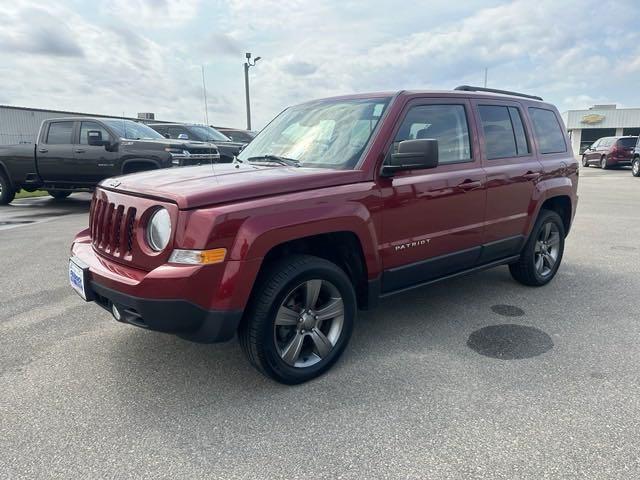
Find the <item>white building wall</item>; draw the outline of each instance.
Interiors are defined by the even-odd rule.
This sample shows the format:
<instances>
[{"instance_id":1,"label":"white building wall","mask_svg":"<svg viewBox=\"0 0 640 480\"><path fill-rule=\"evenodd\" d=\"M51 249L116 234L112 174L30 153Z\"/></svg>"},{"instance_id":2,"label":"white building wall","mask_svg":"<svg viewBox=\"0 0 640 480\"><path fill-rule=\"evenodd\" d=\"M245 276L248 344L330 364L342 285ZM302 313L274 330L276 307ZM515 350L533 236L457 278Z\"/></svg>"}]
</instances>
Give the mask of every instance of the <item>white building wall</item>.
<instances>
[{"instance_id":1,"label":"white building wall","mask_svg":"<svg viewBox=\"0 0 640 480\"><path fill-rule=\"evenodd\" d=\"M581 136L582 130L580 129L575 129L577 130L572 130L571 135L571 143L572 149L575 155L579 154L580 148Z\"/></svg>"}]
</instances>

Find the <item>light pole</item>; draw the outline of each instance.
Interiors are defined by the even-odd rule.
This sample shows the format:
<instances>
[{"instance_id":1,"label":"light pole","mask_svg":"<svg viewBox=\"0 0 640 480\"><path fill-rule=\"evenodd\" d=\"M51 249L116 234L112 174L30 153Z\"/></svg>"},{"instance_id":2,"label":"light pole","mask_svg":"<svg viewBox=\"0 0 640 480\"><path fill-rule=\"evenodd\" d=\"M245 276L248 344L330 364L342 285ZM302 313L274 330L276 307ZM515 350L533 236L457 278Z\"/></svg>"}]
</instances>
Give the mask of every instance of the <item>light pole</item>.
<instances>
[{"instance_id":1,"label":"light pole","mask_svg":"<svg viewBox=\"0 0 640 480\"><path fill-rule=\"evenodd\" d=\"M255 66L257 62L262 58L260 57L256 57L252 64L251 59L252 54L248 52L245 55L247 60L244 64L245 89L246 99L247 130L251 130L251 117L250 104L249 81L249 68Z\"/></svg>"}]
</instances>

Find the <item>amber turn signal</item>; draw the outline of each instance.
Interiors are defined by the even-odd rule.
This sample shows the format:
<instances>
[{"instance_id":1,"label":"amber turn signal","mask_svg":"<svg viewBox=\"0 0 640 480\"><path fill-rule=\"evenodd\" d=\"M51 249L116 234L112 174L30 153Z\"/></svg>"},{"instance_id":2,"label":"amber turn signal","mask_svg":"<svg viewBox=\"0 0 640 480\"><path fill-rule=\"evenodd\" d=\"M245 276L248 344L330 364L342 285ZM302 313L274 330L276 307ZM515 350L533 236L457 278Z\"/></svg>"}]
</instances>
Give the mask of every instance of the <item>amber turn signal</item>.
<instances>
[{"instance_id":1,"label":"amber turn signal","mask_svg":"<svg viewBox=\"0 0 640 480\"><path fill-rule=\"evenodd\" d=\"M225 248L216 248L218 249L202 250L192 250L174 249L169 260L170 263L187 264L193 265L202 264L200 265L221 263L225 260L227 251Z\"/></svg>"}]
</instances>

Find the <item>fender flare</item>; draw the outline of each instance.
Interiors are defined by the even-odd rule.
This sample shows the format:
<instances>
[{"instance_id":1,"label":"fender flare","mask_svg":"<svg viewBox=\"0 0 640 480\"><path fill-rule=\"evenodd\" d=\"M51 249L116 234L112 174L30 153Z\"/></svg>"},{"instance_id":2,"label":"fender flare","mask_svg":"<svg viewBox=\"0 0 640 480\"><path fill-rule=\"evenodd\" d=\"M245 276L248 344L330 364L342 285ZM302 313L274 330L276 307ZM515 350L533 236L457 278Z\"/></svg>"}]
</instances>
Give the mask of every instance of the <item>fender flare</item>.
<instances>
[{"instance_id":1,"label":"fender flare","mask_svg":"<svg viewBox=\"0 0 640 480\"><path fill-rule=\"evenodd\" d=\"M281 215L258 216L247 219L238 231L234 242L229 254L229 258L235 260L254 260L264 258L273 247L292 241L318 235L342 232L353 233L359 241L364 258L368 277L373 278L378 276L381 272L381 262L377 246L378 242L376 228L368 210L361 204L349 203L335 205L328 209L324 207L316 218L308 209L302 210L298 213L294 210L287 218L287 223L283 224ZM309 217L313 218L310 222Z\"/></svg>"},{"instance_id":2,"label":"fender flare","mask_svg":"<svg viewBox=\"0 0 640 480\"><path fill-rule=\"evenodd\" d=\"M572 197L573 187L571 179L566 177L557 177L544 180L539 183L534 197L530 205L528 220L525 231L526 237L528 238L538 217L543 204L549 199L557 197L567 197L571 205L571 217L572 219L576 208Z\"/></svg>"}]
</instances>

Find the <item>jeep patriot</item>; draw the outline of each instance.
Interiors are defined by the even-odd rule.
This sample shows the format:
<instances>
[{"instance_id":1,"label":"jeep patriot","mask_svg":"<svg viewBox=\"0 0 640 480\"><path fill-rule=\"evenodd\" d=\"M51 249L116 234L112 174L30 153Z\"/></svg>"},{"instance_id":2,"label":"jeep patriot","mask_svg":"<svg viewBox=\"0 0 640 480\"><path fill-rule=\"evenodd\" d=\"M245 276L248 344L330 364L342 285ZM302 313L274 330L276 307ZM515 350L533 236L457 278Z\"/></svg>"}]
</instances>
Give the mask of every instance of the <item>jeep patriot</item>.
<instances>
[{"instance_id":1,"label":"jeep patriot","mask_svg":"<svg viewBox=\"0 0 640 480\"><path fill-rule=\"evenodd\" d=\"M69 282L82 297L108 310L118 321L203 342L226 341L236 334L248 359L260 372L286 384L300 383L324 373L335 363L347 346L358 310L374 307L380 298L445 279L505 264L515 281L539 288L552 280L561 264L566 237L576 210L578 168L557 109L536 96L464 86L451 91L406 91L345 96L309 102L283 110L231 163L139 173L102 181L93 195L88 228L76 235L69 263Z\"/></svg>"}]
</instances>

